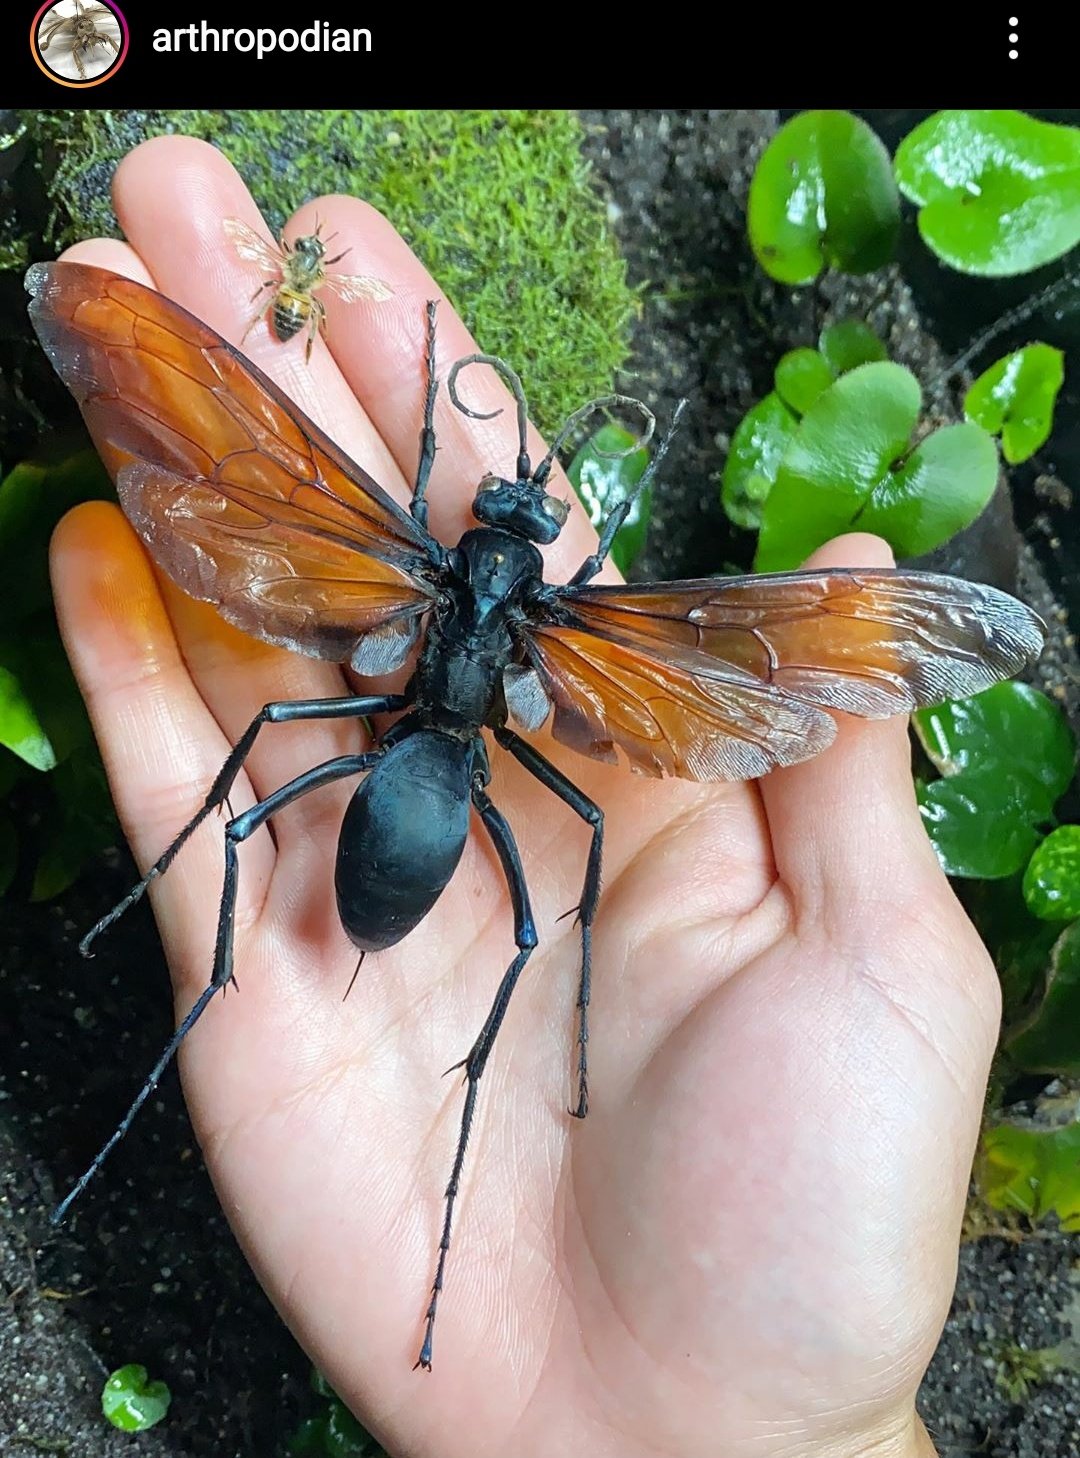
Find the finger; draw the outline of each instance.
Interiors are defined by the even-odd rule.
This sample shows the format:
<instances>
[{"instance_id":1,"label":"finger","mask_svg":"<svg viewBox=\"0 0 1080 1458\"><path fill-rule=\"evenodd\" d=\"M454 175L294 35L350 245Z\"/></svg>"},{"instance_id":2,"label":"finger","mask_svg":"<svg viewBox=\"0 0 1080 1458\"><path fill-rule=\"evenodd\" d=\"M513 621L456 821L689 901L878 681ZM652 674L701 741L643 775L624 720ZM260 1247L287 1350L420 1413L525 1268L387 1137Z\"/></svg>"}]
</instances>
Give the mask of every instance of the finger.
<instances>
[{"instance_id":1,"label":"finger","mask_svg":"<svg viewBox=\"0 0 1080 1458\"><path fill-rule=\"evenodd\" d=\"M58 525L51 543L50 562L57 612L65 645L97 736L121 823L141 870L153 863L199 807L230 748L191 680L180 654L152 567L139 541L116 506L95 501L73 509ZM192 906L204 907L207 887L221 885L223 870L223 821L212 815L153 889L154 904L170 961L182 974L205 986L212 957L213 923L205 916L190 916ZM252 914L264 892L275 857L268 836L251 841L237 908L242 919ZM251 788L242 774L235 789L238 804L250 802Z\"/></svg>"},{"instance_id":2,"label":"finger","mask_svg":"<svg viewBox=\"0 0 1080 1458\"><path fill-rule=\"evenodd\" d=\"M334 253L349 248L339 270L376 275L393 289L393 297L375 307L349 305L325 289L329 346L344 376L394 456L400 473L411 483L415 478L426 373L427 334L426 301L438 300L436 356L441 385L436 404L437 452L428 499L433 530L443 541L454 542L475 523L469 511L479 479L488 472L512 476L519 448L514 397L492 369L477 365L461 372L458 391L464 403L481 413L502 412L487 421L468 418L451 405L445 384L451 363L480 349L435 281L391 224L370 205L349 196L326 196L304 206L290 222L289 232L311 232L317 216L334 236ZM563 472L552 472L550 491L572 503L570 516L557 542L544 551L553 581L568 576L595 547L596 535ZM533 466L541 460L547 447L531 425L527 439Z\"/></svg>"},{"instance_id":3,"label":"finger","mask_svg":"<svg viewBox=\"0 0 1080 1458\"><path fill-rule=\"evenodd\" d=\"M240 258L224 227L226 218L238 218L268 239L272 237L241 177L229 161L212 145L192 138L175 136L152 139L136 147L119 165L113 183L114 205L128 239L150 270L159 289L234 344L238 346L260 304L251 297L263 280L258 266ZM259 323L247 333L242 349L317 423L390 490L404 498L404 483L389 454L324 345L317 340L309 362L305 362L305 340L299 336L283 344Z\"/></svg>"},{"instance_id":4,"label":"finger","mask_svg":"<svg viewBox=\"0 0 1080 1458\"><path fill-rule=\"evenodd\" d=\"M901 715L874 723L839 714L836 741L813 760L771 773L760 782L779 876L813 905L835 896L853 905L863 892L878 897L884 884L897 894L930 872L941 875L918 813L912 776L907 717ZM830 542L807 561L810 567L880 567L893 565L892 553L880 538L853 533Z\"/></svg>"},{"instance_id":5,"label":"finger","mask_svg":"<svg viewBox=\"0 0 1080 1458\"><path fill-rule=\"evenodd\" d=\"M131 152L117 171L114 188L118 216L159 288L228 339L236 340L250 317L251 265L240 259L224 233L224 219L236 216L265 232L265 227L243 182L230 163L213 146L175 136L147 143ZM316 699L343 695L348 690L339 668L263 644L231 627L215 612L172 590L164 598L189 672L230 743L234 743L264 704L285 699ZM341 431L337 438L349 449L351 431L371 454L380 446L325 349L306 366L302 350L285 349L264 330L244 343L264 368L304 409L328 408ZM362 735L356 722L328 722L268 727L261 731L248 761L248 774L259 799L314 764L359 749ZM342 803L348 789L342 786L288 808L274 819L281 851L288 854L294 834L306 837L322 819L329 801Z\"/></svg>"},{"instance_id":6,"label":"finger","mask_svg":"<svg viewBox=\"0 0 1080 1458\"><path fill-rule=\"evenodd\" d=\"M197 603L179 591L159 572L159 584L168 618L189 674L229 746L233 745L264 704L285 699L333 697L349 690L336 666L317 663L263 643L233 628L208 604ZM253 799L261 799L311 765L361 748L362 734L356 721L273 726L262 730L246 765ZM296 837L307 838L335 804L339 815L349 790L345 785L332 787L313 801L301 801L274 817L280 851L288 854ZM97 239L77 244L62 256L67 259L110 269L157 288L157 282L131 246L118 240ZM238 789L233 806L241 806L242 797Z\"/></svg>"}]
</instances>

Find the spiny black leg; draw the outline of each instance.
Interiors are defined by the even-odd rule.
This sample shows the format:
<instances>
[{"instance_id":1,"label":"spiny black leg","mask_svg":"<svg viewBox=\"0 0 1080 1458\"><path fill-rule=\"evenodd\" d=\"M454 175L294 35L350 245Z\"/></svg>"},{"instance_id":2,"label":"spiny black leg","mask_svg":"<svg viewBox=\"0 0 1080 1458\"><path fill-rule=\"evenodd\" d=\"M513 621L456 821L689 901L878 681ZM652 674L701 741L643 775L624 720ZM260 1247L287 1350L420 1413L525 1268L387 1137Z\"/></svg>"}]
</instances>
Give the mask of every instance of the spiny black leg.
<instances>
[{"instance_id":1,"label":"spiny black leg","mask_svg":"<svg viewBox=\"0 0 1080 1458\"><path fill-rule=\"evenodd\" d=\"M589 556L570 580L569 586L579 586L588 583L600 570L610 550L616 534L628 515L635 500L652 481L668 450L686 403L684 398L676 405L669 428L659 443L655 453L633 492L610 512L602 527L597 551Z\"/></svg>"},{"instance_id":2,"label":"spiny black leg","mask_svg":"<svg viewBox=\"0 0 1080 1458\"><path fill-rule=\"evenodd\" d=\"M426 1317L426 1331L416 1366L431 1370L433 1332L439 1295L443 1287L446 1260L450 1245L452 1218L477 1098L478 1085L519 977L538 941L520 857L509 825L487 796L478 777L474 780L472 799L496 848L508 882L515 919L515 938L518 954L504 974L486 1020L463 1065L466 1071L466 1097L452 1171L445 1193L446 1207L435 1276Z\"/></svg>"},{"instance_id":3,"label":"spiny black leg","mask_svg":"<svg viewBox=\"0 0 1080 1458\"><path fill-rule=\"evenodd\" d=\"M496 730L497 742L515 756L524 767L592 827L592 836L581 900L576 911L582 938L582 964L578 1001L578 1106L568 1111L575 1117L584 1118L588 1111L587 1047L589 1038L588 1013L591 994L591 945L592 928L600 892L604 818L603 811L529 743L510 730L505 728Z\"/></svg>"},{"instance_id":4,"label":"spiny black leg","mask_svg":"<svg viewBox=\"0 0 1080 1458\"><path fill-rule=\"evenodd\" d=\"M309 719L364 717L405 707L407 701L402 695L382 695L306 701L276 702L265 705L255 717L238 741L216 777L200 809L131 891L86 934L78 946L83 956L91 956L90 947L99 934L112 924L142 897L152 882L166 871L179 851L198 827L215 808L226 801L233 784L263 725Z\"/></svg>"},{"instance_id":5,"label":"spiny black leg","mask_svg":"<svg viewBox=\"0 0 1080 1458\"><path fill-rule=\"evenodd\" d=\"M426 313L427 323L427 378L420 455L410 512L422 527L427 528L428 514L425 496L436 453L436 440L434 428L434 410L438 385L435 360L436 318L436 301L428 301Z\"/></svg>"},{"instance_id":6,"label":"spiny black leg","mask_svg":"<svg viewBox=\"0 0 1080 1458\"><path fill-rule=\"evenodd\" d=\"M339 757L304 773L229 823L225 832L226 865L216 938L214 966L211 981L173 1035L123 1119L73 1188L52 1214L50 1223L59 1224L74 1201L100 1168L111 1151L127 1132L140 1108L153 1091L184 1039L197 1022L217 991L225 987L232 978L234 913L238 884L238 864L237 845L251 835L272 815L303 795L323 785L370 768L382 754L377 750L369 753Z\"/></svg>"}]
</instances>

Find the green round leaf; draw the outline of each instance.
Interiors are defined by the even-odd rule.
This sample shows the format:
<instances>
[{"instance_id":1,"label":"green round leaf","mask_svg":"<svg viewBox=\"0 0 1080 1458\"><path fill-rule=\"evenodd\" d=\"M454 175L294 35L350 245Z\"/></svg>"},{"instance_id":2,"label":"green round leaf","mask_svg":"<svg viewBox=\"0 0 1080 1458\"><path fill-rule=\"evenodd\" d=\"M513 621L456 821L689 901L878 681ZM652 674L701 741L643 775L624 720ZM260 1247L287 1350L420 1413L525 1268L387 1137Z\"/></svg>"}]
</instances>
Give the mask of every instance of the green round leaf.
<instances>
[{"instance_id":1,"label":"green round leaf","mask_svg":"<svg viewBox=\"0 0 1080 1458\"><path fill-rule=\"evenodd\" d=\"M738 526L755 531L760 527L763 505L775 481L781 458L797 431L798 421L776 392L772 392L746 413L734 434L722 477L722 504L730 520Z\"/></svg>"},{"instance_id":2,"label":"green round leaf","mask_svg":"<svg viewBox=\"0 0 1080 1458\"><path fill-rule=\"evenodd\" d=\"M1073 1077L1080 1075L1080 922L1072 922L1063 930L1052 950L1044 995L1029 1017L1008 1040L1006 1048L1012 1061L1021 1068L1035 1072L1046 1072Z\"/></svg>"},{"instance_id":3,"label":"green round leaf","mask_svg":"<svg viewBox=\"0 0 1080 1458\"><path fill-rule=\"evenodd\" d=\"M0 742L32 767L43 771L51 769L56 765L56 757L51 744L18 678L8 669L0 666Z\"/></svg>"},{"instance_id":4,"label":"green round leaf","mask_svg":"<svg viewBox=\"0 0 1080 1458\"><path fill-rule=\"evenodd\" d=\"M976 520L994 492L998 474L998 458L993 439L980 426L969 423L945 427L929 435L897 470L884 473L854 525L887 539L898 557L911 557L930 552Z\"/></svg>"},{"instance_id":5,"label":"green round leaf","mask_svg":"<svg viewBox=\"0 0 1080 1458\"><path fill-rule=\"evenodd\" d=\"M984 1133L978 1167L978 1184L984 1199L995 1209L1020 1211L1035 1221L1055 1213L1062 1229L1080 1230L1080 1122L1059 1129L1039 1130L1004 1124L989 1129Z\"/></svg>"},{"instance_id":6,"label":"green round leaf","mask_svg":"<svg viewBox=\"0 0 1080 1458\"><path fill-rule=\"evenodd\" d=\"M914 728L929 758L943 775L951 777L986 766L998 766L1021 775L1030 784L1024 796L1027 812L1037 820L1047 820L1055 803L1071 782L1075 764L1075 746L1069 726L1059 707L1045 694L1025 684L1011 681L998 684L978 695L916 711Z\"/></svg>"},{"instance_id":7,"label":"green round leaf","mask_svg":"<svg viewBox=\"0 0 1080 1458\"><path fill-rule=\"evenodd\" d=\"M588 512L590 521L598 529L610 511L626 499L640 480L648 465L650 452L643 447L625 456L614 457L600 453L622 451L633 445L635 437L621 425L608 423L600 427L575 455L567 471L571 483ZM635 498L627 517L614 538L611 557L624 576L644 547L651 513L651 487L647 487Z\"/></svg>"},{"instance_id":8,"label":"green round leaf","mask_svg":"<svg viewBox=\"0 0 1080 1458\"><path fill-rule=\"evenodd\" d=\"M891 362L865 365L837 380L808 410L780 463L775 484L764 509L755 567L759 572L795 568L817 547L849 528L875 488L906 451L918 414L921 397L919 387L911 372Z\"/></svg>"},{"instance_id":9,"label":"green round leaf","mask_svg":"<svg viewBox=\"0 0 1080 1458\"><path fill-rule=\"evenodd\" d=\"M822 331L819 340L819 349L834 376L838 377L865 363L884 361L887 357L887 352L883 343L869 326L857 319L848 319L829 326Z\"/></svg>"},{"instance_id":10,"label":"green round leaf","mask_svg":"<svg viewBox=\"0 0 1080 1458\"><path fill-rule=\"evenodd\" d=\"M748 202L748 223L751 245L760 264L774 278L789 285L810 282L826 265L854 273L867 273L885 264L891 256L899 224L899 204L888 153L871 128L847 111L814 109L794 117L779 130L760 159L751 183Z\"/></svg>"},{"instance_id":11,"label":"green round leaf","mask_svg":"<svg viewBox=\"0 0 1080 1458\"><path fill-rule=\"evenodd\" d=\"M917 787L919 807L925 826L944 870L950 876L994 879L1012 875L1025 865L1040 837L1029 815L1030 781L1026 776L1014 774L993 762L952 777L945 777Z\"/></svg>"},{"instance_id":12,"label":"green round leaf","mask_svg":"<svg viewBox=\"0 0 1080 1458\"><path fill-rule=\"evenodd\" d=\"M1071 920L1080 917L1080 825L1070 824L1058 828L1051 832L1035 851L1025 872L1023 890L1028 907L1034 915L1049 921Z\"/></svg>"},{"instance_id":13,"label":"green round leaf","mask_svg":"<svg viewBox=\"0 0 1080 1458\"><path fill-rule=\"evenodd\" d=\"M785 404L797 415L802 416L823 392L831 386L834 376L823 356L816 349L799 348L786 353L778 362L775 372L775 385L777 393Z\"/></svg>"},{"instance_id":14,"label":"green round leaf","mask_svg":"<svg viewBox=\"0 0 1080 1458\"><path fill-rule=\"evenodd\" d=\"M764 506L755 568L760 572L796 568L812 551L843 531L857 529L881 533L901 557L929 552L976 518L992 494L998 473L994 442L981 428L969 424L936 431L911 452L910 439L918 418L921 396L917 381L909 370L888 361L861 365L836 381L807 411L781 461L774 486Z\"/></svg>"},{"instance_id":15,"label":"green round leaf","mask_svg":"<svg viewBox=\"0 0 1080 1458\"><path fill-rule=\"evenodd\" d=\"M985 276L1004 276L1030 271L1068 252L1080 239L1080 129L1050 124L1011 110L954 110L938 112L919 125L901 144L896 155L896 178L903 193L920 207L918 225L925 242L944 261L960 271Z\"/></svg>"},{"instance_id":16,"label":"green round leaf","mask_svg":"<svg viewBox=\"0 0 1080 1458\"><path fill-rule=\"evenodd\" d=\"M171 1401L171 1395L166 1384L160 1381L149 1382L146 1368L138 1364L130 1364L113 1372L103 1387L101 1400L104 1416L117 1428L130 1432L143 1431L155 1425L165 1417Z\"/></svg>"},{"instance_id":17,"label":"green round leaf","mask_svg":"<svg viewBox=\"0 0 1080 1458\"><path fill-rule=\"evenodd\" d=\"M1046 821L1072 777L1075 753L1072 736L1062 713L1047 696L1026 685L1007 681L968 699L952 701L915 713L913 725L925 751L944 777L919 787L919 802L925 825L945 871L953 876L1001 878L1024 868L1039 840L1038 826Z\"/></svg>"},{"instance_id":18,"label":"green round leaf","mask_svg":"<svg viewBox=\"0 0 1080 1458\"><path fill-rule=\"evenodd\" d=\"M968 392L964 404L966 415L992 434L1001 433L1004 457L1011 464L1017 464L1029 458L1048 438L1052 426L1054 405L1064 379L1063 351L1045 344L1036 342L997 361L976 380Z\"/></svg>"}]
</instances>

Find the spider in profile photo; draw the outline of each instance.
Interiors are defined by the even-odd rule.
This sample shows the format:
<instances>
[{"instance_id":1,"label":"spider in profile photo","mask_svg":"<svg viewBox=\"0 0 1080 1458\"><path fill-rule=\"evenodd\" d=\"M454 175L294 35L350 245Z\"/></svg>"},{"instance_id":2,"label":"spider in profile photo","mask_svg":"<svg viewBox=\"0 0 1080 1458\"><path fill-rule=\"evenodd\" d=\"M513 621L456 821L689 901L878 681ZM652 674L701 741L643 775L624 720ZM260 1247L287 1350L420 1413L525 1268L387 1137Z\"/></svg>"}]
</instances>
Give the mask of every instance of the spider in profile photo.
<instances>
[{"instance_id":1,"label":"spider in profile photo","mask_svg":"<svg viewBox=\"0 0 1080 1458\"><path fill-rule=\"evenodd\" d=\"M62 0L44 16L38 31L38 48L44 59L44 53L51 50L47 65L58 76L86 81L101 75L121 53L120 25L115 13L104 5L73 0L74 9L67 12L67 0Z\"/></svg>"}]
</instances>

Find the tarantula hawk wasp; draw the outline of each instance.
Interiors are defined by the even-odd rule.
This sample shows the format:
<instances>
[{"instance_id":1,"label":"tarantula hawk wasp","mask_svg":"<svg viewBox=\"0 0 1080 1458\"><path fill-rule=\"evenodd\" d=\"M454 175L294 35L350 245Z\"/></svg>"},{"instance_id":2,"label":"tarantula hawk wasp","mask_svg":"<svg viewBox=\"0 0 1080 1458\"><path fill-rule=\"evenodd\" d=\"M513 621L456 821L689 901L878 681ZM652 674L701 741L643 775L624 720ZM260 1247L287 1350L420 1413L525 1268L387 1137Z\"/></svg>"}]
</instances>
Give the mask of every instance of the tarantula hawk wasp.
<instances>
[{"instance_id":1,"label":"tarantula hawk wasp","mask_svg":"<svg viewBox=\"0 0 1080 1458\"><path fill-rule=\"evenodd\" d=\"M479 1086L514 990L539 937L513 829L490 798L484 731L592 829L578 913L581 939L575 1115L587 1113L592 931L600 893L604 812L527 738L551 720L554 738L586 757L614 762L619 749L638 772L700 780L754 778L824 751L837 729L829 709L876 719L978 691L1025 666L1042 648L1042 623L1028 608L995 588L908 570L834 570L626 585L593 585L631 503L613 509L592 552L566 584L547 583L539 547L557 539L569 508L547 490L558 449L595 408L630 404L652 429L651 412L623 396L604 396L575 412L535 467L526 446L526 399L518 376L501 359L476 353L454 363L446 387L459 410L458 375L483 362L498 370L516 400L518 449L512 472L482 477L472 505L477 524L449 548L428 533L426 496L435 453L435 307L429 303L427 362L419 456L410 508L402 508L240 352L179 306L139 283L86 265L35 264L27 276L34 327L53 365L77 399L131 521L165 571L190 595L216 603L226 619L262 639L351 666L360 677L388 673L418 653L405 691L266 705L239 739L195 815L131 892L84 938L83 951L163 873L195 829L221 804L265 724L404 712L372 749L313 767L227 823L225 876L212 974L119 1126L56 1212L59 1220L124 1133L180 1044L231 976L239 846L282 807L331 780L364 774L343 818L336 861L336 900L343 927L361 954L399 943L429 912L459 864L474 808L498 855L510 891L516 949L464 1066L466 1090L418 1366L428 1368L455 1207ZM668 449L669 430L638 489L646 485Z\"/></svg>"}]
</instances>

